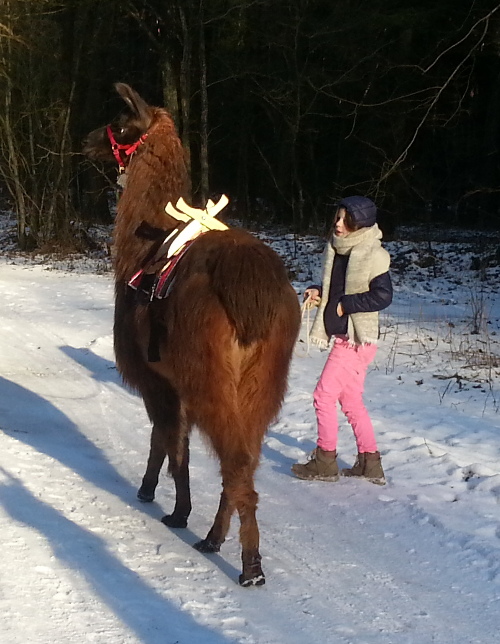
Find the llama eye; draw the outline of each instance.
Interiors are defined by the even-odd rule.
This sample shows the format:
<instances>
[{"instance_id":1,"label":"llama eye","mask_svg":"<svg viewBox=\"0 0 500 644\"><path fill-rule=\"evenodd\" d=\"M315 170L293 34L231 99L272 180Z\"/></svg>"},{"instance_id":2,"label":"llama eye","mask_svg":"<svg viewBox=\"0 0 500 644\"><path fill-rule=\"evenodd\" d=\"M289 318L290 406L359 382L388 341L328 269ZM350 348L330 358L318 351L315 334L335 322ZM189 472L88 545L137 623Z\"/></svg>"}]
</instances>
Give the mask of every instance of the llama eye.
<instances>
[{"instance_id":1,"label":"llama eye","mask_svg":"<svg viewBox=\"0 0 500 644\"><path fill-rule=\"evenodd\" d=\"M121 128L120 130L120 134L123 134L125 132L125 128Z\"/></svg>"}]
</instances>

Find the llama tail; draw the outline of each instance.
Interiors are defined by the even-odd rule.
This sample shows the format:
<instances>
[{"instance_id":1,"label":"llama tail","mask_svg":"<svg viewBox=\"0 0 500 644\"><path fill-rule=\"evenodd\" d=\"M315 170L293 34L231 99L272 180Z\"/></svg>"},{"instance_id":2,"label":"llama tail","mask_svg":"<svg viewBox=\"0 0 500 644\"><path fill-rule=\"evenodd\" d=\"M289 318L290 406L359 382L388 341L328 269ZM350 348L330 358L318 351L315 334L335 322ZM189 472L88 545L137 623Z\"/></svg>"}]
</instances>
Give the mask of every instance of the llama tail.
<instances>
[{"instance_id":1,"label":"llama tail","mask_svg":"<svg viewBox=\"0 0 500 644\"><path fill-rule=\"evenodd\" d=\"M286 270L281 260L274 251L253 237L247 236L252 240L242 244L240 240L225 245L212 265L211 278L212 285L228 316L234 326L239 343L244 346L268 337L272 326L280 312L286 316L286 310L294 320L295 308L299 309L297 297L289 282Z\"/></svg>"}]
</instances>

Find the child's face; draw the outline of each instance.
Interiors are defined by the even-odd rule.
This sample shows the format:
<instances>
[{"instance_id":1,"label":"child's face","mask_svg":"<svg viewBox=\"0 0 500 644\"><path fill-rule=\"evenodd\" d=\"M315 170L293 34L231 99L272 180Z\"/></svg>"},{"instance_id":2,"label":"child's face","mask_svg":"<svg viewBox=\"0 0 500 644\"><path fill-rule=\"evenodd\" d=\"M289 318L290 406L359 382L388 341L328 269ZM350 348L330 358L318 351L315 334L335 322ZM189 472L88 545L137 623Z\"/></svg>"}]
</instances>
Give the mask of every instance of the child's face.
<instances>
[{"instance_id":1,"label":"child's face","mask_svg":"<svg viewBox=\"0 0 500 644\"><path fill-rule=\"evenodd\" d=\"M346 225L346 212L344 208L339 208L336 214L335 219L335 235L338 237L344 237L353 231Z\"/></svg>"}]
</instances>

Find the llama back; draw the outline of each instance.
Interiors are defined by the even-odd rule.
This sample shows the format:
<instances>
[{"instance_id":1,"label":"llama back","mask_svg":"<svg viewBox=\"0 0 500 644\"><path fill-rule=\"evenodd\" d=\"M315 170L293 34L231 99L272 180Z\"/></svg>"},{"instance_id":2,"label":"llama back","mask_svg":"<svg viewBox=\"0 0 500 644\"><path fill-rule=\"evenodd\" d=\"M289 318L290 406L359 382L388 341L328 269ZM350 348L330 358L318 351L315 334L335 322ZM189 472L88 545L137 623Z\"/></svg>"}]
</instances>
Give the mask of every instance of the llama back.
<instances>
[{"instance_id":1,"label":"llama back","mask_svg":"<svg viewBox=\"0 0 500 644\"><path fill-rule=\"evenodd\" d=\"M264 243L245 231L237 229L232 229L223 233L226 237L226 244L219 246L219 252L210 260L209 271L212 286L235 329L239 344L245 346L268 338L275 324L294 325L298 328L300 313L297 297L290 284L284 264L278 255ZM296 300L296 316L292 319L283 319L283 313L287 310L290 317L290 300Z\"/></svg>"}]
</instances>

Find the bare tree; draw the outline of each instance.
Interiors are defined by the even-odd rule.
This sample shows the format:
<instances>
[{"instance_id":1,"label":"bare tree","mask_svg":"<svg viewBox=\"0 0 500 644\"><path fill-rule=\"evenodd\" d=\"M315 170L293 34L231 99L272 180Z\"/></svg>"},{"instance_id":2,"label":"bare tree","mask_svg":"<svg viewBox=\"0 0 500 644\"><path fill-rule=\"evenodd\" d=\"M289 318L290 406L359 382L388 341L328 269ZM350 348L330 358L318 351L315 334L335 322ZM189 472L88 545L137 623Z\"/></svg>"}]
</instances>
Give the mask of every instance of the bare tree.
<instances>
[{"instance_id":1,"label":"bare tree","mask_svg":"<svg viewBox=\"0 0 500 644\"><path fill-rule=\"evenodd\" d=\"M0 36L0 93L3 97L0 107L0 172L11 196L18 220L18 237L21 248L31 244L40 245L60 235L71 216L72 209L69 186L71 179L71 150L70 123L76 77L61 78L61 56L68 55L56 46L61 43L61 28L58 22L62 5L51 0L7 0L0 9L0 19L5 28ZM47 59L54 61L54 66L47 65ZM37 38L42 33L44 38Z\"/></svg>"}]
</instances>

